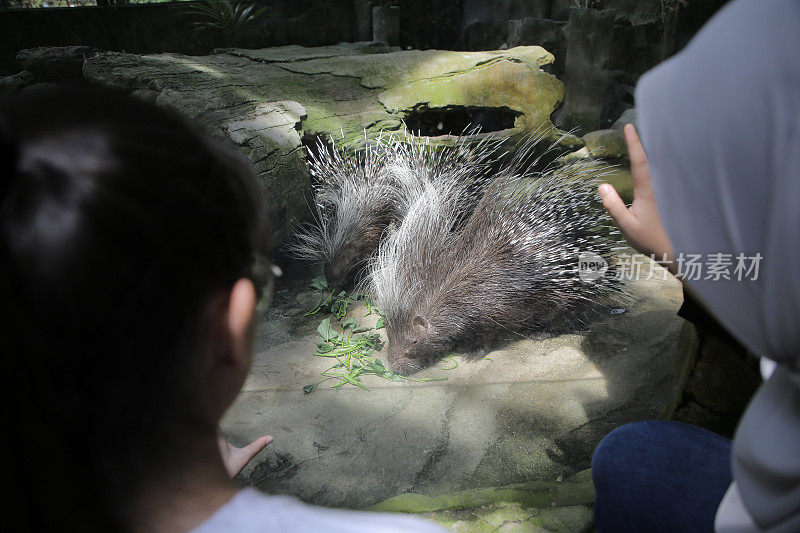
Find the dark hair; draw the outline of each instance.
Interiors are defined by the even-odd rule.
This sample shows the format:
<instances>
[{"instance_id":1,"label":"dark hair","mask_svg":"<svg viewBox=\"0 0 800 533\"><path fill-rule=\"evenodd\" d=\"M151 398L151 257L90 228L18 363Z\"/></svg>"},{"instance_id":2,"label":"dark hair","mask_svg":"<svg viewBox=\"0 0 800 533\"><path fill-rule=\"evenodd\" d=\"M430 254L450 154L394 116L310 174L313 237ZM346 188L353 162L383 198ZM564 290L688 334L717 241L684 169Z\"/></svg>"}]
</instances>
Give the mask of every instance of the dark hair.
<instances>
[{"instance_id":1,"label":"dark hair","mask_svg":"<svg viewBox=\"0 0 800 533\"><path fill-rule=\"evenodd\" d=\"M24 386L25 396L14 404L11 422L25 449L17 491L21 501L37 508L34 524L64 529L125 529L120 508L144 473L170 460L176 422L191 415L197 392L193 382L208 303L242 277L251 277L259 287L265 279L261 259L266 249L263 204L254 176L236 154L162 109L106 88L62 87L2 105L6 140L0 140L0 257L0 292L9 322L3 325L7 378Z\"/></svg>"}]
</instances>

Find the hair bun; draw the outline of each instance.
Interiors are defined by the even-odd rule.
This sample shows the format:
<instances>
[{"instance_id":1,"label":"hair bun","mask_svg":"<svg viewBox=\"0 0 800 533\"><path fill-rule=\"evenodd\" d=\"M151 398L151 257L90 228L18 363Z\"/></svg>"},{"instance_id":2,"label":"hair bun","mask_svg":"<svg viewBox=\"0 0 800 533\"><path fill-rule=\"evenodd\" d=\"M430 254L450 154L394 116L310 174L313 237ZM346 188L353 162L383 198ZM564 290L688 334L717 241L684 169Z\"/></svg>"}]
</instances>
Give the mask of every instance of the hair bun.
<instances>
[{"instance_id":1,"label":"hair bun","mask_svg":"<svg viewBox=\"0 0 800 533\"><path fill-rule=\"evenodd\" d=\"M11 128L7 120L0 116L0 191L4 197L9 186L18 163L19 153L19 147L17 141L13 135Z\"/></svg>"}]
</instances>

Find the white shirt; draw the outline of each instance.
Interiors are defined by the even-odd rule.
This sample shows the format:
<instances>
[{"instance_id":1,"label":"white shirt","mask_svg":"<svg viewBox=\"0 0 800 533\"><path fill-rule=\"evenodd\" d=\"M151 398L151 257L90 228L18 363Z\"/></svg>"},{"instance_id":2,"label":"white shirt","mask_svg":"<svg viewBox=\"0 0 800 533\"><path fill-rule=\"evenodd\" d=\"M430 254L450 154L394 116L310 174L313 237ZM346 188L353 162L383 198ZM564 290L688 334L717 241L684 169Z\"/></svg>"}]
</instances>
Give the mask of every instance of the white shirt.
<instances>
[{"instance_id":1,"label":"white shirt","mask_svg":"<svg viewBox=\"0 0 800 533\"><path fill-rule=\"evenodd\" d=\"M239 491L227 504L220 508L207 520L193 531L197 533L279 532L284 533L318 532L333 533L345 532L382 533L417 532L422 533L444 533L445 530L434 524L415 517L397 514L340 510L308 505L288 496L267 496L252 487Z\"/></svg>"}]
</instances>

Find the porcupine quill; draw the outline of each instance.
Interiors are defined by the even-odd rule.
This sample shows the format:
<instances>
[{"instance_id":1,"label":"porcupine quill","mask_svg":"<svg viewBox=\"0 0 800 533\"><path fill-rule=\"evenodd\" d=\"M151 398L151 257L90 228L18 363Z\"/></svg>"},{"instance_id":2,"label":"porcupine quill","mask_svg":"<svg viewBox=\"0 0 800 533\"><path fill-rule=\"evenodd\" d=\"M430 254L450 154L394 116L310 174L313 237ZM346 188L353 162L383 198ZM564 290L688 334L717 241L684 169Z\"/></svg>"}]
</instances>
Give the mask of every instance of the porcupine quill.
<instances>
[{"instance_id":1,"label":"porcupine quill","mask_svg":"<svg viewBox=\"0 0 800 533\"><path fill-rule=\"evenodd\" d=\"M476 130L466 132L453 146L440 146L432 142L394 133L383 133L361 151L350 151L337 147L332 139L328 144L319 139L315 150L310 150L310 170L317 183L315 190L314 221L297 231L289 247L290 253L299 259L322 262L329 287L346 290L359 281L387 228L400 226L408 210L431 186L449 197L459 215L450 220L454 227L460 225L477 204L491 179L500 141L489 136L479 136Z\"/></svg>"},{"instance_id":2,"label":"porcupine quill","mask_svg":"<svg viewBox=\"0 0 800 533\"><path fill-rule=\"evenodd\" d=\"M409 208L402 225L383 240L369 268L368 284L386 322L389 365L398 373L409 374L423 368L455 348L484 349L500 337L544 330L567 313L589 309L597 303L625 298L625 291L615 272L614 256L621 247L611 236L616 231L600 202L596 191L601 178L612 168L596 161L579 161L538 171L527 156L540 139L532 139L517 153L522 153L500 171L462 226L455 222L463 215L449 198L455 192L430 185ZM582 279L578 263L582 254L607 263L605 275L593 280Z\"/></svg>"}]
</instances>

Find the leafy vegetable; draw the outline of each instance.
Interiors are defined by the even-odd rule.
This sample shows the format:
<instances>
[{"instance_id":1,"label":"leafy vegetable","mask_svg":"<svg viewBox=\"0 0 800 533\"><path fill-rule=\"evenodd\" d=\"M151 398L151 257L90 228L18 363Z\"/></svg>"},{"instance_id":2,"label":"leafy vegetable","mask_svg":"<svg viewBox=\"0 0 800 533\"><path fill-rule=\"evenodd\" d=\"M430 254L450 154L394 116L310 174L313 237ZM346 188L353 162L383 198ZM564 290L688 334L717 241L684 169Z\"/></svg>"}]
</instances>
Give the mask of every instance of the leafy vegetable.
<instances>
[{"instance_id":1,"label":"leafy vegetable","mask_svg":"<svg viewBox=\"0 0 800 533\"><path fill-rule=\"evenodd\" d=\"M342 324L342 332L337 331L331 324L330 318L323 319L316 330L323 342L318 342L315 356L335 359L336 362L322 373L323 379L316 383L303 386L304 394L310 394L322 383L331 379L337 380L330 388L340 389L349 384L366 390L370 390L361 380L362 376L373 375L392 381L413 381L422 382L443 380L447 378L410 378L402 376L385 367L382 361L374 354L384 346L380 336L370 328L359 326L352 317Z\"/></svg>"},{"instance_id":2,"label":"leafy vegetable","mask_svg":"<svg viewBox=\"0 0 800 533\"><path fill-rule=\"evenodd\" d=\"M326 280L323 276L318 276L311 281L310 287L320 291L320 298L316 306L311 310L307 312L304 316L308 316L316 314L321 311L329 312L335 315L339 319L343 318L347 313L348 307L350 302L364 297L365 296L357 292L349 295L344 291L337 291L329 287Z\"/></svg>"},{"instance_id":3,"label":"leafy vegetable","mask_svg":"<svg viewBox=\"0 0 800 533\"><path fill-rule=\"evenodd\" d=\"M304 316L310 316L322 312L329 312L340 321L341 332L335 328L330 317L321 321L317 328L320 339L314 356L332 358L336 362L322 373L323 379L316 383L303 386L303 394L310 394L322 383L332 379L337 381L330 388L340 389L346 385L352 385L368 391L370 390L362 381L362 377L370 375L397 382L408 381L423 382L444 380L447 378L411 378L400 375L385 367L383 363L375 354L383 348L381 337L370 327L361 325L352 317L342 321L346 315L350 302L364 300L368 316L374 311L379 316L374 330L385 329L384 320L377 307L367 294L356 292L350 294L330 288L324 276L318 276L311 281L310 287L319 291L320 295L317 305ZM454 365L443 370L452 370L459 364L450 356Z\"/></svg>"}]
</instances>

